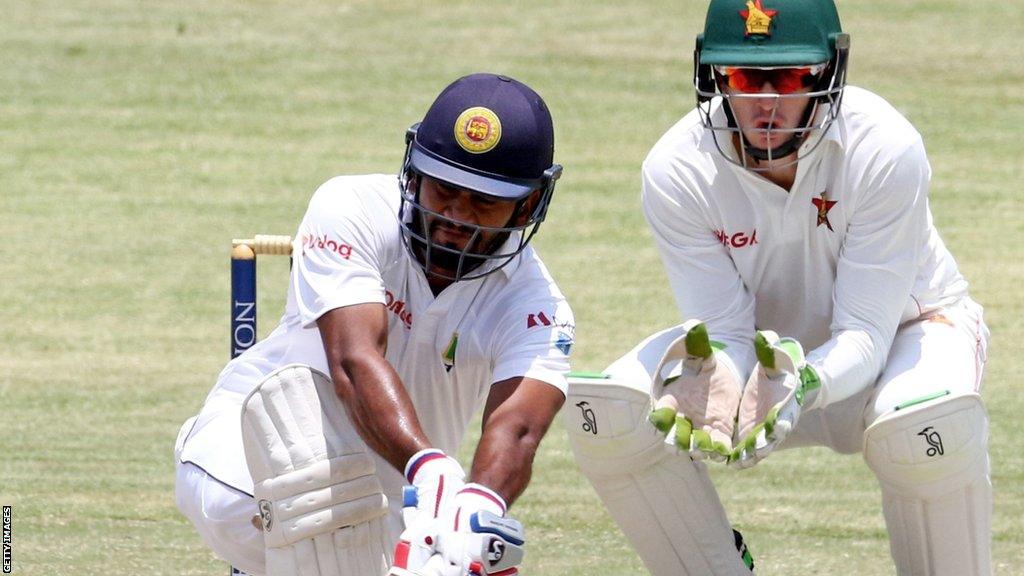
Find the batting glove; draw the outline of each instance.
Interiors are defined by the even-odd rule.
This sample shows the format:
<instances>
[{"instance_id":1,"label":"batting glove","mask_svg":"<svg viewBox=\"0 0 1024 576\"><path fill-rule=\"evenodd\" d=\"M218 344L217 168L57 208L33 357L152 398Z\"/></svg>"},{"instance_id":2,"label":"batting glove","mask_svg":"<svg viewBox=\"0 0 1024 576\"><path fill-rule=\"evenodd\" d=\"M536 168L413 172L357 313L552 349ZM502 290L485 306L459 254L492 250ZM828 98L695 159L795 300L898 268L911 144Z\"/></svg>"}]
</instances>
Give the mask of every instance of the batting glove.
<instances>
[{"instance_id":1,"label":"batting glove","mask_svg":"<svg viewBox=\"0 0 1024 576\"><path fill-rule=\"evenodd\" d=\"M407 486L403 512L407 525L396 548L394 563L389 572L389 576L516 576L524 555L523 547L525 536L521 523L514 519L503 517L505 510L504 500L490 489L478 484L467 484L452 499L440 518L430 518L416 511L416 491Z\"/></svg>"},{"instance_id":2,"label":"batting glove","mask_svg":"<svg viewBox=\"0 0 1024 576\"><path fill-rule=\"evenodd\" d=\"M653 408L649 420L661 432L666 434L666 443L686 452L695 460L709 459L723 462L727 461L732 451L734 428L742 391L742 382L728 357L711 343L706 327L701 321L692 320L684 324L685 333L667 349L656 371L652 391ZM678 374L666 376L665 369L670 368L680 359L681 363Z\"/></svg>"},{"instance_id":3,"label":"batting glove","mask_svg":"<svg viewBox=\"0 0 1024 576\"><path fill-rule=\"evenodd\" d=\"M409 483L415 488L417 501L416 513L427 518L438 518L449 502L464 484L465 473L458 461L446 455L443 451L435 449L425 449L413 455L406 464L405 475Z\"/></svg>"},{"instance_id":4,"label":"batting glove","mask_svg":"<svg viewBox=\"0 0 1024 576\"><path fill-rule=\"evenodd\" d=\"M746 468L754 465L773 451L791 432L796 426L803 406L813 404L820 389L820 380L815 370L806 363L802 346L792 338L779 338L776 333L769 331L759 331L755 337L755 350L758 362L743 393L739 411L736 447L730 458L730 464L740 468Z\"/></svg>"},{"instance_id":5,"label":"batting glove","mask_svg":"<svg viewBox=\"0 0 1024 576\"><path fill-rule=\"evenodd\" d=\"M483 485L471 483L465 485L452 500L442 518L442 529L438 535L437 550L449 564L460 568L459 576L515 576L524 556L525 535L521 522L506 516L506 504L500 496Z\"/></svg>"}]
</instances>

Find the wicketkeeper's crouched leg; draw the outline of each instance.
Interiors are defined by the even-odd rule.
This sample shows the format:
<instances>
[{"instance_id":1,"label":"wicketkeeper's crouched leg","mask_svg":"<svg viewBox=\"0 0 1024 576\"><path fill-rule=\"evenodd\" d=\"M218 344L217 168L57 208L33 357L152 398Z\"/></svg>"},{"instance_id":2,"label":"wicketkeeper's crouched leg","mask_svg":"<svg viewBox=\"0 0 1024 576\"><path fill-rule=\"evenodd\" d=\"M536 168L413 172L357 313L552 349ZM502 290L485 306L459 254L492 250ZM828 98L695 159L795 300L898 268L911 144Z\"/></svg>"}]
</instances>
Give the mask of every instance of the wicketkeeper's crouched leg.
<instances>
[{"instance_id":1,"label":"wicketkeeper's crouched leg","mask_svg":"<svg viewBox=\"0 0 1024 576\"><path fill-rule=\"evenodd\" d=\"M751 574L738 547L742 547L732 530L715 488L703 463L691 461L686 454L674 454L663 442L664 438L649 423L651 373L668 344L680 335L677 328L654 335L606 370L610 378L570 378L565 414L571 444L577 463L650 572L656 576L738 576Z\"/></svg>"},{"instance_id":2,"label":"wicketkeeper's crouched leg","mask_svg":"<svg viewBox=\"0 0 1024 576\"><path fill-rule=\"evenodd\" d=\"M891 551L899 575L960 576L986 576L991 574L991 515L993 506L988 453L988 417L979 393L984 364L987 330L981 320L980 307L968 300L933 317L902 327L897 334L888 361L866 415L870 425L864 433L864 458L880 481Z\"/></svg>"}]
</instances>

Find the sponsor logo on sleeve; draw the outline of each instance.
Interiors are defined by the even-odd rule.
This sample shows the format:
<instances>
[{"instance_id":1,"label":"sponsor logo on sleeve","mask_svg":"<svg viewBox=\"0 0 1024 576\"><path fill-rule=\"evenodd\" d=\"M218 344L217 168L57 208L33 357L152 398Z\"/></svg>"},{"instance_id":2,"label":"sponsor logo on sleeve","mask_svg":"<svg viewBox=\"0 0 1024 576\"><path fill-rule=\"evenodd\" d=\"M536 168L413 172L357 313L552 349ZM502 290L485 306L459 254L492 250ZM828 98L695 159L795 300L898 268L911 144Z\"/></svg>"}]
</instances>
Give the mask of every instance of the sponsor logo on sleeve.
<instances>
[{"instance_id":1,"label":"sponsor logo on sleeve","mask_svg":"<svg viewBox=\"0 0 1024 576\"><path fill-rule=\"evenodd\" d=\"M552 326L552 321L543 311L538 313L530 313L527 317L527 329L539 326Z\"/></svg>"},{"instance_id":2,"label":"sponsor logo on sleeve","mask_svg":"<svg viewBox=\"0 0 1024 576\"><path fill-rule=\"evenodd\" d=\"M557 349L561 351L564 355L569 356L571 348L574 342L573 336L569 333L563 330L559 330L555 345Z\"/></svg>"},{"instance_id":3,"label":"sponsor logo on sleeve","mask_svg":"<svg viewBox=\"0 0 1024 576\"><path fill-rule=\"evenodd\" d=\"M353 247L349 244L329 237L325 235L319 235L303 234L301 244L303 254L312 250L324 250L338 254L341 258L349 260L353 251Z\"/></svg>"}]
</instances>

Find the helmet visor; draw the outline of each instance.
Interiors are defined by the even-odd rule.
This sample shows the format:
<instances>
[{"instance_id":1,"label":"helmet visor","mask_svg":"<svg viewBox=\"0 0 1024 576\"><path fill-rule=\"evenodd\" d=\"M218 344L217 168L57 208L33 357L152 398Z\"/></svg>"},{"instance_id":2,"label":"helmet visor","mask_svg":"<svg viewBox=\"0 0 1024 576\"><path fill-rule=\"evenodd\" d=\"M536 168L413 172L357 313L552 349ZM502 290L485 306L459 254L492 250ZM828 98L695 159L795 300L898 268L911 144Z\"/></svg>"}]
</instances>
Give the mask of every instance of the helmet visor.
<instances>
[{"instance_id":1,"label":"helmet visor","mask_svg":"<svg viewBox=\"0 0 1024 576\"><path fill-rule=\"evenodd\" d=\"M756 67L714 66L715 71L719 78L723 80L725 85L732 89L745 94L760 93L767 85L771 88L765 92L785 95L812 89L819 81L822 73L826 67L825 62L811 66L791 67Z\"/></svg>"},{"instance_id":2,"label":"helmet visor","mask_svg":"<svg viewBox=\"0 0 1024 576\"><path fill-rule=\"evenodd\" d=\"M414 143L410 146L408 164L414 171L447 183L455 187L469 189L496 198L506 200L518 200L524 198L543 185L543 179L525 180L498 177L482 173L463 166L440 160L428 151Z\"/></svg>"}]
</instances>

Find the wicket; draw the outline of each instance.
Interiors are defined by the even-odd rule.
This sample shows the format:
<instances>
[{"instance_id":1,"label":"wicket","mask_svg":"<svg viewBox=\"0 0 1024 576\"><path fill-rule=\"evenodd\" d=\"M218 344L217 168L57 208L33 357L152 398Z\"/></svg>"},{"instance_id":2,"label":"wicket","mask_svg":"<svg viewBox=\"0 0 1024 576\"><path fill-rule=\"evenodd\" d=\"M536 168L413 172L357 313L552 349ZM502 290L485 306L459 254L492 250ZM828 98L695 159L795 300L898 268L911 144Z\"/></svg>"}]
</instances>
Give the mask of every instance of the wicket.
<instances>
[{"instance_id":1,"label":"wicket","mask_svg":"<svg viewBox=\"0 0 1024 576\"><path fill-rule=\"evenodd\" d=\"M251 239L234 239L232 243L231 258L231 358L235 358L254 344L258 338L256 325L257 315L256 259L258 254L291 256L292 250L291 237L276 235L257 235ZM234 576L246 576L245 573L232 566L229 575Z\"/></svg>"},{"instance_id":2,"label":"wicket","mask_svg":"<svg viewBox=\"0 0 1024 576\"><path fill-rule=\"evenodd\" d=\"M292 255L292 240L290 236L272 235L257 235L251 239L234 239L232 243L231 258L231 323L230 352L231 358L236 357L257 342L257 305L256 264L258 255Z\"/></svg>"}]
</instances>

